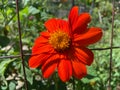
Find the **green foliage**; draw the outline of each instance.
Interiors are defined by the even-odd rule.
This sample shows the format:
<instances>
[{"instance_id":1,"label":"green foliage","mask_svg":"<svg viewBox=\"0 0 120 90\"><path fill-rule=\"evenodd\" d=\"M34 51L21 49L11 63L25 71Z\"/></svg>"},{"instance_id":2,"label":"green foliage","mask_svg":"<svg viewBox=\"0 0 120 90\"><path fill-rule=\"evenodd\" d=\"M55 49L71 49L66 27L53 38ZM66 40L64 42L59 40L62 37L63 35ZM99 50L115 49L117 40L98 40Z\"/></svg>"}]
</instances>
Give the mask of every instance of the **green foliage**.
<instances>
[{"instance_id":1,"label":"green foliage","mask_svg":"<svg viewBox=\"0 0 120 90\"><path fill-rule=\"evenodd\" d=\"M0 61L0 69L1 73L0 71L0 76L4 76L5 71L9 63L13 61L11 60L7 60L9 61L2 60L4 61Z\"/></svg>"},{"instance_id":2,"label":"green foliage","mask_svg":"<svg viewBox=\"0 0 120 90\"><path fill-rule=\"evenodd\" d=\"M1 47L2 47L6 46L6 44L7 46L10 41L9 38L4 36L0 36L0 41L1 45L0 43Z\"/></svg>"},{"instance_id":3,"label":"green foliage","mask_svg":"<svg viewBox=\"0 0 120 90\"><path fill-rule=\"evenodd\" d=\"M107 84L108 86L109 72L109 67L110 51L108 50L101 50L95 51L93 50L95 57L94 62L91 67L87 67L88 71L88 75L84 78L80 80L78 80L71 78L70 82L65 83L61 82L56 74L52 77L48 79L47 80L42 78L42 75L40 70L39 69L35 69L31 70L28 66L28 62L29 56L25 56L24 58L25 62L25 68L27 75L27 80L29 88L29 90L56 90L58 87L58 90L72 90L75 86L76 90L106 90ZM66 0L19 0L20 17L22 34L23 50L25 55L26 54L31 52L31 48L35 39L39 35L41 31L45 30L44 26L44 22L49 19L54 17L58 17L66 19L72 4L71 4L70 0L64 1ZM0 3L0 57L2 56L13 55L18 55L20 51L19 50L19 41L18 30L16 13L16 9L15 0L1 0ZM75 4L80 6L80 11L82 12L86 12L86 11L90 13L92 17L92 20L89 26L94 26L101 27L103 30L104 35L103 36L102 40L98 43L89 47L90 48L105 48L110 46L110 38L112 23L112 4L113 3L108 0L75 0ZM10 58L10 59L3 58L1 59L0 60L0 90L11 90L20 89L24 90L23 74L23 70L21 60L20 58L14 59ZM119 63L120 57L120 53L119 49L114 49L113 51L112 72L112 90L116 90L117 85L120 83L120 61ZM119 0L115 0L115 10L114 31L114 37L113 46L119 46L120 40L119 42L120 37L119 32L120 34L120 13Z\"/></svg>"}]
</instances>

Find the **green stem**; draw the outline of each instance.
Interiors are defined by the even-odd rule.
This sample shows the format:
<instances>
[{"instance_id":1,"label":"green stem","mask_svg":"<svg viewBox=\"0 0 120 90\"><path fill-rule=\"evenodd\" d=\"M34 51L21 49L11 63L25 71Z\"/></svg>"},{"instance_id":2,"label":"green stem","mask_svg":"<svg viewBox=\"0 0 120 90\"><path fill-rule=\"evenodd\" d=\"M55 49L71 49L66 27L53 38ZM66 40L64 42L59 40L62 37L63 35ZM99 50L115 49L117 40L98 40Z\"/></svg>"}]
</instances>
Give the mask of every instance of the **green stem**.
<instances>
[{"instance_id":1,"label":"green stem","mask_svg":"<svg viewBox=\"0 0 120 90\"><path fill-rule=\"evenodd\" d=\"M54 76L55 88L55 90L58 90L58 81L56 73Z\"/></svg>"},{"instance_id":2,"label":"green stem","mask_svg":"<svg viewBox=\"0 0 120 90\"><path fill-rule=\"evenodd\" d=\"M72 81L73 86L73 90L75 90L75 79L73 77L73 83Z\"/></svg>"}]
</instances>

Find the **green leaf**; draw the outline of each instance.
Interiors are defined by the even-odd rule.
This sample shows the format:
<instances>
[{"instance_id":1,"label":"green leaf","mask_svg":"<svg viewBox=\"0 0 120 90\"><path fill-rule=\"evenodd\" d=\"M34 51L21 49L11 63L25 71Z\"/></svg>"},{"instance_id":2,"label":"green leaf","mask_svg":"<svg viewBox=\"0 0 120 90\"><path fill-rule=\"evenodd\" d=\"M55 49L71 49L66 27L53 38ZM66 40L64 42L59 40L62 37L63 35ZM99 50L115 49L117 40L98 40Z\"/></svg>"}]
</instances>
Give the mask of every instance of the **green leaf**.
<instances>
[{"instance_id":1,"label":"green leaf","mask_svg":"<svg viewBox=\"0 0 120 90\"><path fill-rule=\"evenodd\" d=\"M22 16L29 13L28 11L28 7L26 6L25 8L20 11L20 15Z\"/></svg>"},{"instance_id":2,"label":"green leaf","mask_svg":"<svg viewBox=\"0 0 120 90\"><path fill-rule=\"evenodd\" d=\"M87 78L82 78L81 81L85 84L90 82L91 81Z\"/></svg>"},{"instance_id":3,"label":"green leaf","mask_svg":"<svg viewBox=\"0 0 120 90\"><path fill-rule=\"evenodd\" d=\"M27 79L32 86L33 83L33 78L31 70L27 68L25 68L26 70L27 75Z\"/></svg>"},{"instance_id":4,"label":"green leaf","mask_svg":"<svg viewBox=\"0 0 120 90\"><path fill-rule=\"evenodd\" d=\"M89 74L85 77L81 79L82 82L86 84L87 83L88 83L93 79L95 78L97 74L96 75L96 70L92 67L94 66L88 66L87 69L88 69L87 74Z\"/></svg>"},{"instance_id":5,"label":"green leaf","mask_svg":"<svg viewBox=\"0 0 120 90\"><path fill-rule=\"evenodd\" d=\"M95 68L92 67L94 66L89 66L87 67L88 71L87 70L88 75L95 76L97 75Z\"/></svg>"},{"instance_id":6,"label":"green leaf","mask_svg":"<svg viewBox=\"0 0 120 90\"><path fill-rule=\"evenodd\" d=\"M59 79L58 86L58 90L67 90L66 85L65 83L64 83L60 80Z\"/></svg>"},{"instance_id":7,"label":"green leaf","mask_svg":"<svg viewBox=\"0 0 120 90\"><path fill-rule=\"evenodd\" d=\"M10 41L10 39L8 37L4 36L0 36L0 46L4 47L7 46Z\"/></svg>"},{"instance_id":8,"label":"green leaf","mask_svg":"<svg viewBox=\"0 0 120 90\"><path fill-rule=\"evenodd\" d=\"M32 72L29 68L25 67L26 75L28 81L32 86L33 82L33 79ZM21 74L23 74L23 69L21 64Z\"/></svg>"},{"instance_id":9,"label":"green leaf","mask_svg":"<svg viewBox=\"0 0 120 90\"><path fill-rule=\"evenodd\" d=\"M23 0L24 7L25 6L26 6L30 0Z\"/></svg>"},{"instance_id":10,"label":"green leaf","mask_svg":"<svg viewBox=\"0 0 120 90\"><path fill-rule=\"evenodd\" d=\"M0 60L0 76L4 76L5 71L10 63L14 61L15 60Z\"/></svg>"},{"instance_id":11,"label":"green leaf","mask_svg":"<svg viewBox=\"0 0 120 90\"><path fill-rule=\"evenodd\" d=\"M101 1L99 0L94 1L97 3Z\"/></svg>"},{"instance_id":12,"label":"green leaf","mask_svg":"<svg viewBox=\"0 0 120 90\"><path fill-rule=\"evenodd\" d=\"M16 86L17 85L13 82L10 82L9 86L9 90L15 90Z\"/></svg>"},{"instance_id":13,"label":"green leaf","mask_svg":"<svg viewBox=\"0 0 120 90\"><path fill-rule=\"evenodd\" d=\"M34 15L35 14L39 13L40 11L34 7L32 6L30 6L28 10L29 10L29 13Z\"/></svg>"},{"instance_id":14,"label":"green leaf","mask_svg":"<svg viewBox=\"0 0 120 90\"><path fill-rule=\"evenodd\" d=\"M2 79L2 84L4 85L0 85L0 90L7 90L8 84L4 76L0 76L1 81Z\"/></svg>"}]
</instances>

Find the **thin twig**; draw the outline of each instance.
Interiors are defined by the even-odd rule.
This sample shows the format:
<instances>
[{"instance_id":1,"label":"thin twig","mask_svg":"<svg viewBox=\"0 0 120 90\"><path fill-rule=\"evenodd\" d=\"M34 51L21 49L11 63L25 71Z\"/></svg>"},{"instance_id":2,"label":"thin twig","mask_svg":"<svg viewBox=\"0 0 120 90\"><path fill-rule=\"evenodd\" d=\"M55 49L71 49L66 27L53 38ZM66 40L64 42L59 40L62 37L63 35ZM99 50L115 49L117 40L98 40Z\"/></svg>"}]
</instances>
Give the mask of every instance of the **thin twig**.
<instances>
[{"instance_id":1,"label":"thin twig","mask_svg":"<svg viewBox=\"0 0 120 90\"><path fill-rule=\"evenodd\" d=\"M112 48L111 47L108 47L104 48L94 48L89 50L95 50L99 51L104 50L110 50ZM120 46L115 46L114 48L113 46L112 49L120 49Z\"/></svg>"},{"instance_id":2,"label":"thin twig","mask_svg":"<svg viewBox=\"0 0 120 90\"><path fill-rule=\"evenodd\" d=\"M75 4L75 1L73 0L72 1L72 8Z\"/></svg>"},{"instance_id":3,"label":"thin twig","mask_svg":"<svg viewBox=\"0 0 120 90\"><path fill-rule=\"evenodd\" d=\"M108 85L110 88L109 90L111 90L111 83L112 70L112 57L113 47L112 49L113 45L113 37L114 25L114 12L115 14L114 8L114 4L115 4L114 0L112 0L112 6L113 4L112 9L112 26L111 35L110 48L111 46L110 51L110 60L109 73L109 78Z\"/></svg>"},{"instance_id":4,"label":"thin twig","mask_svg":"<svg viewBox=\"0 0 120 90\"><path fill-rule=\"evenodd\" d=\"M9 24L11 20L15 17L15 13L5 24L5 26Z\"/></svg>"},{"instance_id":5,"label":"thin twig","mask_svg":"<svg viewBox=\"0 0 120 90\"><path fill-rule=\"evenodd\" d=\"M92 14L93 12L93 10L95 6L95 0L93 0L90 8L89 13ZM86 5L87 5L87 4L86 3Z\"/></svg>"},{"instance_id":6,"label":"thin twig","mask_svg":"<svg viewBox=\"0 0 120 90\"><path fill-rule=\"evenodd\" d=\"M24 79L25 85L25 89L28 90L27 80L26 75L25 68L25 64L23 56L22 43L21 33L20 22L19 11L18 0L16 0L16 10L18 22L18 26L19 38L20 51L20 55L22 62L23 69Z\"/></svg>"},{"instance_id":7,"label":"thin twig","mask_svg":"<svg viewBox=\"0 0 120 90\"><path fill-rule=\"evenodd\" d=\"M11 58L11 59L20 57L20 55L10 55L8 56L0 56L0 59ZM95 48L89 50L97 51L110 50L111 48L110 46L106 48ZM120 49L120 46L115 46L117 47L113 47L112 46L112 50L113 49ZM23 54L23 56L33 56L35 55L27 54Z\"/></svg>"},{"instance_id":8,"label":"thin twig","mask_svg":"<svg viewBox=\"0 0 120 90\"><path fill-rule=\"evenodd\" d=\"M8 56L0 56L0 59L4 59L11 58L9 59L18 58L22 56L20 55L10 55ZM24 56L31 56L31 54L24 54Z\"/></svg>"},{"instance_id":9,"label":"thin twig","mask_svg":"<svg viewBox=\"0 0 120 90\"><path fill-rule=\"evenodd\" d=\"M75 80L73 76L73 81L72 82L73 86L73 90L76 90L75 84Z\"/></svg>"},{"instance_id":10,"label":"thin twig","mask_svg":"<svg viewBox=\"0 0 120 90\"><path fill-rule=\"evenodd\" d=\"M0 56L0 59L4 59L11 58L9 59L18 58L21 56L19 55L11 55L7 56Z\"/></svg>"},{"instance_id":11,"label":"thin twig","mask_svg":"<svg viewBox=\"0 0 120 90\"><path fill-rule=\"evenodd\" d=\"M100 10L98 10L99 22L102 23L102 16L100 12Z\"/></svg>"}]
</instances>

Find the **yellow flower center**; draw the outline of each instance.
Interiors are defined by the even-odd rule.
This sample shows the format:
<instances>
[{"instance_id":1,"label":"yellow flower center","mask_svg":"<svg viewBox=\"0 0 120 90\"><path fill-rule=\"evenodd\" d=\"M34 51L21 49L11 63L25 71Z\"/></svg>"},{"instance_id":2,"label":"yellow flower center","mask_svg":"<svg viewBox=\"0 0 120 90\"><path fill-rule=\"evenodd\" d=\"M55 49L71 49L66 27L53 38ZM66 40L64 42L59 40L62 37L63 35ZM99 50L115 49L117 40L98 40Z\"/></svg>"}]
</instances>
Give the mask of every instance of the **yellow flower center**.
<instances>
[{"instance_id":1,"label":"yellow flower center","mask_svg":"<svg viewBox=\"0 0 120 90\"><path fill-rule=\"evenodd\" d=\"M65 49L69 48L70 42L70 38L68 34L62 31L59 30L55 32L50 35L49 42L54 48L55 49L59 51L61 50L65 50Z\"/></svg>"}]
</instances>

